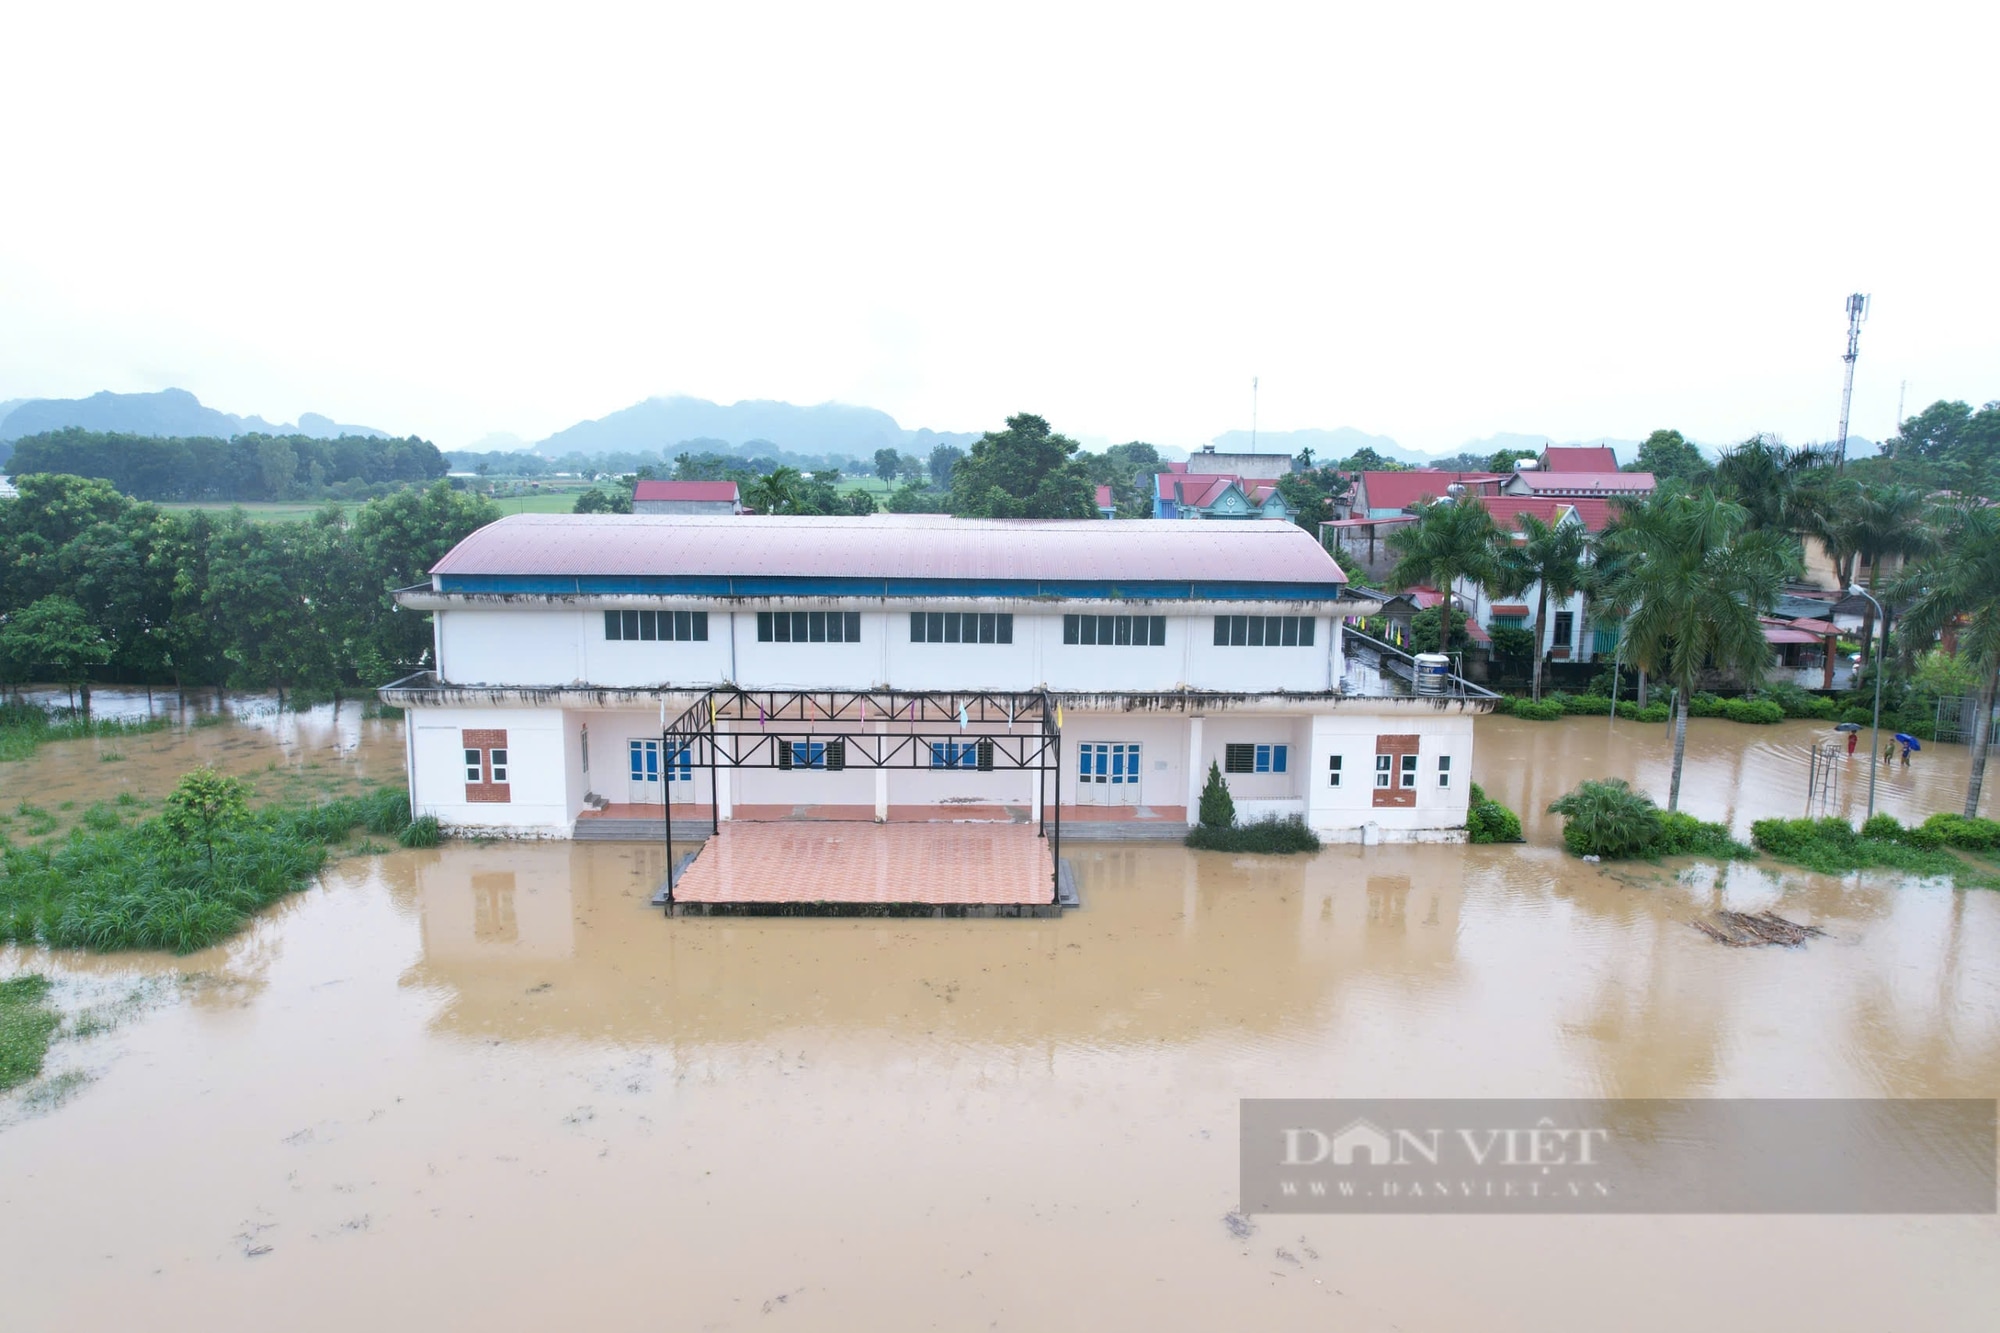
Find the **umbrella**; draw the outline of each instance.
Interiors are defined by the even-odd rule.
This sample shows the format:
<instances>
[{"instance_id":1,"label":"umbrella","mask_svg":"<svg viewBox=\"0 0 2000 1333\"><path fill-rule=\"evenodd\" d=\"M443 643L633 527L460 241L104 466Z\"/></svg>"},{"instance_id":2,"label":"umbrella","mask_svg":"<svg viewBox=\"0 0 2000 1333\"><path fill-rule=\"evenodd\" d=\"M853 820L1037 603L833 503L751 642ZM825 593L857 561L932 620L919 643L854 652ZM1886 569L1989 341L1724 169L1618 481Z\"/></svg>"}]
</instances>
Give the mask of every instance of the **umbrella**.
<instances>
[{"instance_id":1,"label":"umbrella","mask_svg":"<svg viewBox=\"0 0 2000 1333\"><path fill-rule=\"evenodd\" d=\"M1834 731L1844 733L1857 732L1863 729L1860 723L1844 722L1835 726Z\"/></svg>"},{"instance_id":2,"label":"umbrella","mask_svg":"<svg viewBox=\"0 0 2000 1333\"><path fill-rule=\"evenodd\" d=\"M1893 739L1897 742L1906 746L1914 751L1920 751L1922 747L1920 741L1907 733L1898 732L1894 734Z\"/></svg>"}]
</instances>

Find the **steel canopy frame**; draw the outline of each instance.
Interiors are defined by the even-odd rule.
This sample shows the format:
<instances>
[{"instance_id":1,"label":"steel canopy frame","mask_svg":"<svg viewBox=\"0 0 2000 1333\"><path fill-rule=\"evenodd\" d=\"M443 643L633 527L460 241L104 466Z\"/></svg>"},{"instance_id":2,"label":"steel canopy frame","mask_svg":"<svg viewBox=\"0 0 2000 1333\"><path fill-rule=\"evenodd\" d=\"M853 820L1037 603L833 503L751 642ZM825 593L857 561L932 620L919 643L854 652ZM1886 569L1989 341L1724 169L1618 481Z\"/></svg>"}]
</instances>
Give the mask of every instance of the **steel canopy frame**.
<instances>
[{"instance_id":1,"label":"steel canopy frame","mask_svg":"<svg viewBox=\"0 0 2000 1333\"><path fill-rule=\"evenodd\" d=\"M840 751L813 766L828 771L907 768L931 771L1036 771L1038 836L1051 840L1052 901L1060 901L1060 801L1061 733L1054 706L1046 692L863 690L745 690L725 685L708 691L662 730L663 793L669 903L674 879L671 784L672 765L707 767L710 777L711 833L719 833L718 769L791 769L792 745L840 741ZM975 763L934 767L932 743L974 744ZM1057 774L1053 822L1049 817L1048 776ZM720 730L724 722L757 724L757 731ZM854 729L872 723L884 727L874 731ZM820 724L846 724L818 731Z\"/></svg>"}]
</instances>

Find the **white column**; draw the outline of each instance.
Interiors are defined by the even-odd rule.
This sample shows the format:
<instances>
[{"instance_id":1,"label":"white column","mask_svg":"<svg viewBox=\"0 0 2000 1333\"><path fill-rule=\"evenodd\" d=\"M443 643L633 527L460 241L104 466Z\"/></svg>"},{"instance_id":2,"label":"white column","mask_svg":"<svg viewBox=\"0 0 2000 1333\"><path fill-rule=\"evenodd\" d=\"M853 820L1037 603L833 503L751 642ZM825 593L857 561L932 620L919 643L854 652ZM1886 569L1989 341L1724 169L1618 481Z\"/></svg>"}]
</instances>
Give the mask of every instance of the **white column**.
<instances>
[{"instance_id":1,"label":"white column","mask_svg":"<svg viewBox=\"0 0 2000 1333\"><path fill-rule=\"evenodd\" d=\"M876 767L874 780L875 822L886 823L889 813L889 777L887 767ZM886 722L877 722L876 729L878 737L886 737L888 728ZM878 755L886 745L885 740L877 740Z\"/></svg>"},{"instance_id":2,"label":"white column","mask_svg":"<svg viewBox=\"0 0 2000 1333\"><path fill-rule=\"evenodd\" d=\"M1187 822L1191 825L1197 822L1201 793L1206 777L1206 768L1201 762L1203 751L1203 717L1195 716L1188 720L1188 747L1186 814Z\"/></svg>"},{"instance_id":3,"label":"white column","mask_svg":"<svg viewBox=\"0 0 2000 1333\"><path fill-rule=\"evenodd\" d=\"M733 818L733 778L732 769L723 759L729 752L725 749L720 749L716 771L716 791L714 795L719 820L729 820ZM718 742L721 734L727 734L727 725L717 723Z\"/></svg>"}]
</instances>

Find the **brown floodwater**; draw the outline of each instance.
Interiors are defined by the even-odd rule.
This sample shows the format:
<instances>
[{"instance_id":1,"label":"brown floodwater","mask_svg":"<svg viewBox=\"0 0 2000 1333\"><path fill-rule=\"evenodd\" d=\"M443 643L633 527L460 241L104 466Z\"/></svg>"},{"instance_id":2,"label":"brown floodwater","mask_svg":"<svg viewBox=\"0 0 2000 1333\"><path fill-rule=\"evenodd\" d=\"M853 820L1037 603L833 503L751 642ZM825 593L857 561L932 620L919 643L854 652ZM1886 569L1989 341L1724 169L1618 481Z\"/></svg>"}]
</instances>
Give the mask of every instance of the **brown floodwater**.
<instances>
[{"instance_id":1,"label":"brown floodwater","mask_svg":"<svg viewBox=\"0 0 2000 1333\"><path fill-rule=\"evenodd\" d=\"M54 973L63 1005L112 1011L110 1030L57 1044L45 1083L0 1101L0 1323L12 1328L757 1328L1760 1329L1987 1329L2000 1294L2000 1221L1987 1217L1266 1217L1243 1239L1222 1222L1236 1203L1237 1099L1250 1096L1993 1096L2000 1091L2000 895L1875 874L1839 880L1759 864L1596 867L1563 856L1538 808L1580 777L1622 774L1664 791L1662 728L1482 721L1475 776L1528 817L1529 847L1335 848L1309 859L1251 859L1149 846L1069 846L1085 906L1057 921L667 920L644 904L664 868L658 848L609 844L467 844L344 861L226 945L186 958L0 954L0 969ZM1736 824L1802 807L1806 728L1697 724L1689 743L1688 808ZM250 739L266 763L374 766L400 757L393 723L362 722L352 738L307 716L289 735L240 724L158 738L190 761L221 740ZM1830 932L1801 950L1725 950L1686 924L1719 906L1777 909ZM1941 745L1883 781L1883 809L1958 809L1965 755ZM8 789L96 776L76 744L0 770Z\"/></svg>"}]
</instances>

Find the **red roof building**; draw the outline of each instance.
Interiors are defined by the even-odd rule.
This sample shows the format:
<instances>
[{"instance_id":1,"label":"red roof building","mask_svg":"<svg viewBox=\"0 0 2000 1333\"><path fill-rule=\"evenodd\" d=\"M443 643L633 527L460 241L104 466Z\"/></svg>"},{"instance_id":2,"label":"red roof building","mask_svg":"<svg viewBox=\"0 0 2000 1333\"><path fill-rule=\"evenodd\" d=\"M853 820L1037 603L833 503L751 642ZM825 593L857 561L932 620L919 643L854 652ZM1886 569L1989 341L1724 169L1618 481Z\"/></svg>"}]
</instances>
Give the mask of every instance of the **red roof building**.
<instances>
[{"instance_id":1,"label":"red roof building","mask_svg":"<svg viewBox=\"0 0 2000 1333\"><path fill-rule=\"evenodd\" d=\"M1547 472L1570 473L1596 473L1617 472L1619 468L1614 451L1609 446L1591 446L1569 447L1550 446L1544 450L1541 460L1541 470Z\"/></svg>"},{"instance_id":2,"label":"red roof building","mask_svg":"<svg viewBox=\"0 0 2000 1333\"><path fill-rule=\"evenodd\" d=\"M1622 472L1614 470L1602 472L1524 471L1516 473L1503 488L1508 494L1523 495L1573 497L1648 496L1655 490L1655 478L1651 472Z\"/></svg>"},{"instance_id":3,"label":"red roof building","mask_svg":"<svg viewBox=\"0 0 2000 1333\"><path fill-rule=\"evenodd\" d=\"M1461 485L1474 494L1498 494L1504 479L1500 474L1485 472L1458 472L1429 469L1411 469L1396 471L1363 471L1354 480L1352 510L1355 517L1384 517L1401 512L1416 504L1446 499L1453 484Z\"/></svg>"},{"instance_id":4,"label":"red roof building","mask_svg":"<svg viewBox=\"0 0 2000 1333\"><path fill-rule=\"evenodd\" d=\"M1473 497L1491 513L1497 525L1510 532L1518 531L1517 516L1526 512L1551 527L1557 523L1565 511L1574 511L1589 532L1600 533L1606 529L1614 513L1611 500L1601 497L1578 497L1564 498L1528 495L1482 495Z\"/></svg>"},{"instance_id":5,"label":"red roof building","mask_svg":"<svg viewBox=\"0 0 2000 1333\"><path fill-rule=\"evenodd\" d=\"M732 481L685 481L641 480L635 486L633 512L637 514L740 514L744 512L737 484Z\"/></svg>"}]
</instances>

